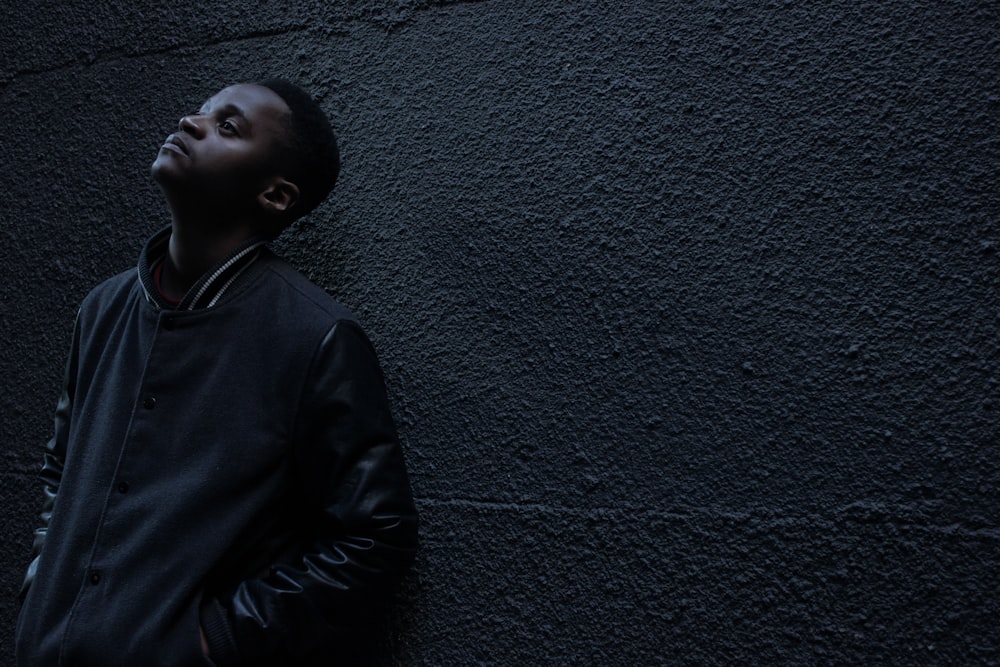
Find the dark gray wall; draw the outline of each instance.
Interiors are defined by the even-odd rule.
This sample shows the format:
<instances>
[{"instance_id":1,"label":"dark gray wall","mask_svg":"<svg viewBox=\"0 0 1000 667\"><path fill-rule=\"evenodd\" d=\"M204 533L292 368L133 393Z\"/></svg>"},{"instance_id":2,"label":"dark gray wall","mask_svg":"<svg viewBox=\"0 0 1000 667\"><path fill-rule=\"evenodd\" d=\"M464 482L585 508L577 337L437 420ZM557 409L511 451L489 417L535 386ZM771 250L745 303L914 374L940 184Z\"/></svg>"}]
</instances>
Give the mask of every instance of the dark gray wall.
<instances>
[{"instance_id":1,"label":"dark gray wall","mask_svg":"<svg viewBox=\"0 0 1000 667\"><path fill-rule=\"evenodd\" d=\"M34 474L47 433L75 306L94 283L133 264L142 240L167 221L147 167L177 118L225 84L275 73L298 80L322 99L343 138L344 174L333 199L277 245L290 259L360 314L382 355L423 518L423 549L394 614L388 651L399 664L986 664L1000 662L1000 459L997 446L998 324L1000 24L996 2L664 2L392 1L245 3L61 2L50 0L7 8L0 34L0 157L6 184L0 206L2 549L0 636L8 665L18 586L41 493Z\"/></svg>"}]
</instances>

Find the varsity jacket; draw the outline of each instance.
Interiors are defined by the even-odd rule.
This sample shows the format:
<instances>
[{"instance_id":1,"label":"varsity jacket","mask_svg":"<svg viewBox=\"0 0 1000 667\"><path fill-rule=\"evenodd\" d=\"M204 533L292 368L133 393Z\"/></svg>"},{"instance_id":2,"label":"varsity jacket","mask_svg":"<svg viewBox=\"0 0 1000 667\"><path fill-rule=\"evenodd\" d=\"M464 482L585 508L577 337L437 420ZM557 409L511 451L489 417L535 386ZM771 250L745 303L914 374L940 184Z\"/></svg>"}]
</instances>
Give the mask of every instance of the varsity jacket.
<instances>
[{"instance_id":1,"label":"varsity jacket","mask_svg":"<svg viewBox=\"0 0 1000 667\"><path fill-rule=\"evenodd\" d=\"M169 307L153 284L154 264L165 256L170 228L155 235L142 251L138 268L100 284L83 300L74 329L66 377L42 471L47 498L25 583L16 633L17 664L21 667L157 667L336 664L345 638L378 607L411 562L415 550L417 521L406 471L375 352L353 315L257 241L246 243L195 284L177 307ZM202 656L199 626L207 639L210 659Z\"/></svg>"}]
</instances>

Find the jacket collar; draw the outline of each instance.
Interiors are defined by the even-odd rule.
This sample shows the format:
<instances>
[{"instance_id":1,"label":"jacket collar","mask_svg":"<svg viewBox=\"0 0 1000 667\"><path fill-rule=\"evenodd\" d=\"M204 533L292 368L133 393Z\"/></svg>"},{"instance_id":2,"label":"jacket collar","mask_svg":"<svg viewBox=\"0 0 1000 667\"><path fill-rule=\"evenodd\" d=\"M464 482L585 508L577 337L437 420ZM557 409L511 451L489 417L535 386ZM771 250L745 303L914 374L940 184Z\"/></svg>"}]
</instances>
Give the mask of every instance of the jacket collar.
<instances>
[{"instance_id":1,"label":"jacket collar","mask_svg":"<svg viewBox=\"0 0 1000 667\"><path fill-rule=\"evenodd\" d=\"M213 307L223 295L254 262L260 255L266 241L258 238L249 240L235 249L214 267L203 275L189 290L177 306L173 307L162 298L154 282L152 269L156 262L166 257L172 228L168 226L149 238L141 253L138 265L138 279L147 301L161 309L190 310Z\"/></svg>"}]
</instances>

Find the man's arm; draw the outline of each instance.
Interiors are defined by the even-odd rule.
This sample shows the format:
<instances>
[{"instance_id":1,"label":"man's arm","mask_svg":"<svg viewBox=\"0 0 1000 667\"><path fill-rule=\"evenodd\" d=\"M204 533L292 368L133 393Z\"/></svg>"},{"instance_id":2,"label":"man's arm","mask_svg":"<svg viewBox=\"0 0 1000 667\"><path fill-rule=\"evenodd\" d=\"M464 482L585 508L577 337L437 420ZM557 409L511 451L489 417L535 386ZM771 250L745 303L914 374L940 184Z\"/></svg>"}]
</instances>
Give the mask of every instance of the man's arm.
<instances>
[{"instance_id":1,"label":"man's arm","mask_svg":"<svg viewBox=\"0 0 1000 667\"><path fill-rule=\"evenodd\" d=\"M43 524L35 529L32 551L32 558L23 581L19 596L22 601L35 577L40 556L46 537L48 526L62 474L70 425L70 419L75 382L76 371L78 330L79 322L77 318L66 368L62 392L56 406L54 417L54 432L47 444L42 467L39 475L43 482L45 498L40 516Z\"/></svg>"},{"instance_id":2,"label":"man's arm","mask_svg":"<svg viewBox=\"0 0 1000 667\"><path fill-rule=\"evenodd\" d=\"M337 323L326 336L317 353L301 406L302 414L296 434L295 462L305 497L316 512L312 529L316 539L292 561L273 564L267 576L242 582L230 594L203 603L202 624L212 659L221 666L253 658L305 652L328 636L332 628L347 628L378 608L406 570L415 554L417 521L404 462L389 409L383 378L372 346L357 324L346 320Z\"/></svg>"}]
</instances>

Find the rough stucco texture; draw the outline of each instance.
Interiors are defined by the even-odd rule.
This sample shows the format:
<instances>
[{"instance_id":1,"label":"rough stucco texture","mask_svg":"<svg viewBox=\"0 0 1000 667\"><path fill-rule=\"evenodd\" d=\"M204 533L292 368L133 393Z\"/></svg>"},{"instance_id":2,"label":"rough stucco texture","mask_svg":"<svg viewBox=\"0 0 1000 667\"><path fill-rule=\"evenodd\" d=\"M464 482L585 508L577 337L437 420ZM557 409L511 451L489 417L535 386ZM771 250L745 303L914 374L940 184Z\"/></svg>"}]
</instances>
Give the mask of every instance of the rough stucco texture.
<instances>
[{"instance_id":1,"label":"rough stucco texture","mask_svg":"<svg viewBox=\"0 0 1000 667\"><path fill-rule=\"evenodd\" d=\"M873 664L996 664L1000 659L1000 458L998 454L998 217L1000 20L994 2L529 2L522 0L245 3L225 10L211 3L77 2L19 3L0 26L0 156L7 185L0 209L2 525L1 663L9 664L17 591L41 494L35 479L76 305L94 283L133 264L141 242L167 219L147 166L176 119L224 84L274 74L296 79L322 99L343 138L344 174L333 199L279 242L279 251L360 314L380 350L423 518L423 549L392 616L381 660L406 665Z\"/></svg>"}]
</instances>

